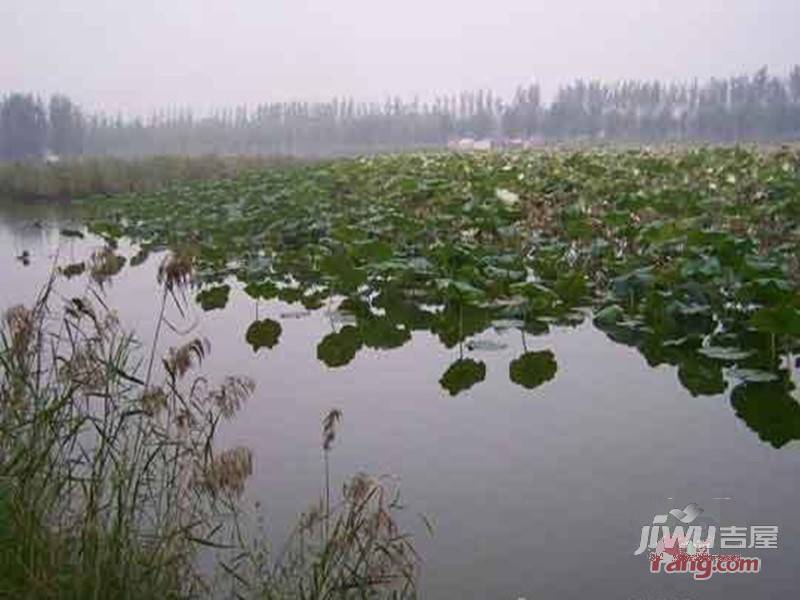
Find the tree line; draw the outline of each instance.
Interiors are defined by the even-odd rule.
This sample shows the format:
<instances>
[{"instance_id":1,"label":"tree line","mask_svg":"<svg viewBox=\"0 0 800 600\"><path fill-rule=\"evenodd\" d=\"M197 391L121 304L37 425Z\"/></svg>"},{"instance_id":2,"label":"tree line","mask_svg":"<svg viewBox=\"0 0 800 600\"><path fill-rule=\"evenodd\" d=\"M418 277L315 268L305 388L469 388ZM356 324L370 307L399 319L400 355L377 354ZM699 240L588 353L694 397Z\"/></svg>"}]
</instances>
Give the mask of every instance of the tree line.
<instances>
[{"instance_id":1,"label":"tree line","mask_svg":"<svg viewBox=\"0 0 800 600\"><path fill-rule=\"evenodd\" d=\"M689 83L577 81L559 88L551 102L544 102L538 84L519 88L509 100L485 90L469 91L425 101L390 98L382 102L360 102L350 98L336 98L328 102L277 102L225 108L198 115L188 108L171 108L155 112L146 118L88 114L64 95L53 95L47 103L32 94L7 94L0 103L0 160L38 159L49 154L66 157L88 155L140 156L158 154L279 154L315 156L442 146L451 140L465 137L538 142L579 140L641 143L695 141L730 143L744 141L784 141L800 138L800 66L796 66L785 76L771 75L765 67L751 75Z\"/></svg>"}]
</instances>

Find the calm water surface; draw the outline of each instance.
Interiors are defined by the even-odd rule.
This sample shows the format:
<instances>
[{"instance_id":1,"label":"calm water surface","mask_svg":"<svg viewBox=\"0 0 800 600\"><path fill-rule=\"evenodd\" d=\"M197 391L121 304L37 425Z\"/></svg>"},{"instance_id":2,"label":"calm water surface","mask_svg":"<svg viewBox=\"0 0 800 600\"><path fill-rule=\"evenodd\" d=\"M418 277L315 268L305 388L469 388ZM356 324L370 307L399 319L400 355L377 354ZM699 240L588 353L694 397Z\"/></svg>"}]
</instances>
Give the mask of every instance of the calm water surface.
<instances>
[{"instance_id":1,"label":"calm water surface","mask_svg":"<svg viewBox=\"0 0 800 600\"><path fill-rule=\"evenodd\" d=\"M727 394L695 397L680 385L675 367L650 368L636 349L616 344L586 321L576 328L554 328L549 335L527 338L528 351L551 349L559 366L554 379L531 391L509 381L508 362L524 351L519 332L486 332L479 337L508 345L504 350L464 352L487 365L486 380L454 398L437 383L449 365L459 357L458 349L446 349L433 334L421 332L399 350L377 351L363 348L349 365L331 370L316 358L316 345L333 328L324 308L300 319L283 314L298 308L278 302L256 304L237 288L225 310L204 313L196 306L188 320L196 323L193 334L209 337L213 349L205 371L214 376L245 374L257 381L257 393L223 433L223 445L247 445L255 452L255 471L248 483L247 503L259 500L274 540L282 540L299 514L318 496L322 480L319 421L332 406L342 409L344 418L331 459L336 482L358 471L397 477L408 509L403 518L424 560L421 597L437 599L528 598L742 599L795 597L800 586L800 523L797 515L800 486L800 454L796 440L775 449L735 414ZM693 581L689 575L648 574L646 555L634 556L643 528L659 514L697 502L709 517L723 526L778 525L778 548L742 552L763 558L760 575L716 575L708 582ZM82 260L100 241L67 238L58 231L77 217L69 207L4 205L0 203L0 307L31 302L54 266ZM159 259L156 255L139 267L124 269L107 290L108 302L146 342L155 326L158 302L155 277ZM284 329L277 347L254 353L243 338L256 313L279 321ZM57 284L64 296L81 293L87 284L83 277ZM430 537L416 514L426 514L436 529ZM26 250L31 256L27 267L17 257ZM129 257L136 249L122 246Z\"/></svg>"}]
</instances>

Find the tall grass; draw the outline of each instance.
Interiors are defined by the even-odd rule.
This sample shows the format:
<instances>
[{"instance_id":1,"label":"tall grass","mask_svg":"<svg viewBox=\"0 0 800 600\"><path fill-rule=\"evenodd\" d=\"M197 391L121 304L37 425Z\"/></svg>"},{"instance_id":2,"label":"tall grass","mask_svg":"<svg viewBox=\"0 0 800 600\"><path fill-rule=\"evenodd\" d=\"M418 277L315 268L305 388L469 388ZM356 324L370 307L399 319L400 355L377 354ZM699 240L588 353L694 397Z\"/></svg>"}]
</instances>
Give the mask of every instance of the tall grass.
<instances>
[{"instance_id":1,"label":"tall grass","mask_svg":"<svg viewBox=\"0 0 800 600\"><path fill-rule=\"evenodd\" d=\"M72 159L54 163L36 163L32 162L0 163L0 199L25 200L45 199L58 200L67 200L99 195L109 195L119 193L154 191L170 184L233 177L249 171L299 163L300 159L276 156L155 156L136 159L123 159L108 157Z\"/></svg>"},{"instance_id":2,"label":"tall grass","mask_svg":"<svg viewBox=\"0 0 800 600\"><path fill-rule=\"evenodd\" d=\"M332 424L327 425L323 445L326 479L325 500L303 517L291 539L274 555L267 540L254 537L239 500L253 467L253 456L248 448L218 449L214 438L223 420L232 418L255 389L251 379L228 376L214 386L200 370L210 348L207 341L195 338L166 351L157 370L152 365L155 348L145 349L106 306L101 288L90 283L83 298L60 298L51 279L32 307L13 307L5 313L0 330L0 596L19 598L176 598L217 596L271 598L413 597L417 563L409 538L396 525L397 498L383 481L359 475L344 487L342 497L332 505L327 465L333 439ZM159 274L164 296L180 303L185 296L175 292L191 283L192 258L173 255L166 260ZM198 555L213 551L219 560L219 574L199 568Z\"/></svg>"},{"instance_id":3,"label":"tall grass","mask_svg":"<svg viewBox=\"0 0 800 600\"><path fill-rule=\"evenodd\" d=\"M255 597L277 600L291 599L312 600L347 598L407 598L416 596L415 585L418 559L409 535L401 530L394 516L402 509L397 488L388 478L375 478L360 472L343 486L341 498L335 505L331 505L331 488L328 465L336 428L342 417L340 410L332 409L323 420L323 451L325 459L325 480L324 495L317 504L304 514L287 542L272 562L257 545L252 551L243 552L224 565L231 573L235 573L233 595L239 597ZM240 545L246 548L246 542L240 538Z\"/></svg>"}]
</instances>

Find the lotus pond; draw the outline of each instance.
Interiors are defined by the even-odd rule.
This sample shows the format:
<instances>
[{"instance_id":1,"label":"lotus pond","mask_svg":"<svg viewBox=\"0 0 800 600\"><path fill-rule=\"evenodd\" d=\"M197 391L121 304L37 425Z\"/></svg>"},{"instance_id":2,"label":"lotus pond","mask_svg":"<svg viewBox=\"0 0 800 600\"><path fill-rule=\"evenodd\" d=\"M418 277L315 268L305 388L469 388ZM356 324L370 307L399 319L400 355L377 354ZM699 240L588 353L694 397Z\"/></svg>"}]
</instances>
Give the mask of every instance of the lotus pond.
<instances>
[{"instance_id":1,"label":"lotus pond","mask_svg":"<svg viewBox=\"0 0 800 600\"><path fill-rule=\"evenodd\" d=\"M530 598L627 597L728 598L777 597L799 588L800 525L795 517L800 480L800 395L796 386L800 329L800 152L793 150L702 149L670 152L631 152L424 154L364 158L254 172L236 179L174 186L161 192L85 200L68 207L6 205L0 208L1 304L30 301L56 263L64 297L81 292L89 278L102 279L107 300L142 337L151 336L161 299L156 277L165 250L190 255L197 267L192 313L169 315L175 332L191 327L211 340L210 370L255 378L258 392L222 435L255 451L255 469L246 496L258 504L277 540L319 490L319 419L333 405L343 410L344 420L331 468L338 479L358 470L398 477L423 567L420 589L423 598ZM761 551L763 573L697 582L685 576L650 575L644 557L634 555L642 527L659 514L697 502L725 525L778 525L779 548ZM102 246L107 257L103 273L92 267L90 253ZM434 526L431 536L416 515L420 512Z\"/></svg>"}]
</instances>

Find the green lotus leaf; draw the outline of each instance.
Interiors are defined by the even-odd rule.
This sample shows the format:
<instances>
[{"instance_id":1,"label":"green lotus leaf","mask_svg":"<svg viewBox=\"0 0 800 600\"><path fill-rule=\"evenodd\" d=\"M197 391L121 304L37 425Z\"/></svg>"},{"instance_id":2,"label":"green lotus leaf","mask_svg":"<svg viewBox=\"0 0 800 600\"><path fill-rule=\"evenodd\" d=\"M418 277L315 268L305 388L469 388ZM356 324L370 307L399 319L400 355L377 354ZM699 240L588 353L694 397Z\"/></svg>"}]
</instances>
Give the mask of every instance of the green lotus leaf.
<instances>
[{"instance_id":1,"label":"green lotus leaf","mask_svg":"<svg viewBox=\"0 0 800 600\"><path fill-rule=\"evenodd\" d=\"M624 319L625 315L623 308L616 304L612 304L597 312L594 317L594 323L599 327L606 327L615 325Z\"/></svg>"},{"instance_id":2,"label":"green lotus leaf","mask_svg":"<svg viewBox=\"0 0 800 600\"><path fill-rule=\"evenodd\" d=\"M368 318L359 320L358 326L362 340L365 346L377 349L388 349L397 348L411 340L411 333L405 326L399 325L386 318L373 316Z\"/></svg>"},{"instance_id":3,"label":"green lotus leaf","mask_svg":"<svg viewBox=\"0 0 800 600\"><path fill-rule=\"evenodd\" d=\"M721 365L717 362L699 355L687 358L679 364L678 373L679 382L694 396L702 396L722 394L727 388L727 383L724 378Z\"/></svg>"},{"instance_id":4,"label":"green lotus leaf","mask_svg":"<svg viewBox=\"0 0 800 600\"><path fill-rule=\"evenodd\" d=\"M777 335L791 335L796 336L800 335L800 311L794 308L787 306L782 306L778 307L767 307L759 310L751 317L750 324L758 330Z\"/></svg>"}]
</instances>

